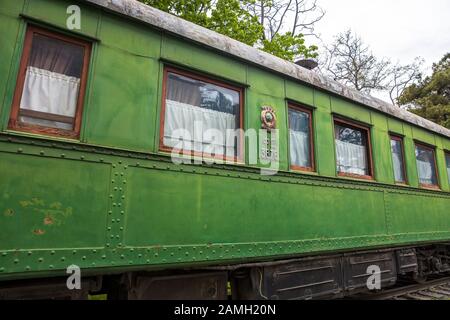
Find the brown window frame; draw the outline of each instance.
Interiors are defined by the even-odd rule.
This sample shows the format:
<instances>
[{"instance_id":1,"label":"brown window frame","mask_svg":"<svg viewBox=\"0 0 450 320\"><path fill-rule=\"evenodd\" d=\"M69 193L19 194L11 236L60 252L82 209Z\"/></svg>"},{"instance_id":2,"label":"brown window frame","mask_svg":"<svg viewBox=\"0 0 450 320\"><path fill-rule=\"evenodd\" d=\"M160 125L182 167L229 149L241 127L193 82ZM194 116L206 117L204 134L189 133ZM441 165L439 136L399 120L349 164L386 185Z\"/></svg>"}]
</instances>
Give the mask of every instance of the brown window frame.
<instances>
[{"instance_id":1,"label":"brown window frame","mask_svg":"<svg viewBox=\"0 0 450 320\"><path fill-rule=\"evenodd\" d=\"M8 127L10 130L39 134L69 138L78 139L80 135L81 123L89 66L92 48L92 43L81 39L56 32L33 25L28 25L27 27L17 80L13 100ZM80 81L80 89L78 95L75 115L73 118L64 116L42 113L40 118L43 119L42 114L49 115L46 120L57 121L67 123L73 123L73 130L68 130L49 127L39 125L22 123L18 120L19 114L35 115L41 113L37 111L25 110L20 111L20 105L26 73L27 64L29 60L34 33L84 47L84 53L82 71Z\"/></svg>"},{"instance_id":2,"label":"brown window frame","mask_svg":"<svg viewBox=\"0 0 450 320\"><path fill-rule=\"evenodd\" d=\"M366 134L367 144L366 149L368 160L368 167L370 175L361 175L341 172L337 171L337 175L343 177L349 177L359 179L370 180L374 180L374 170L372 152L371 137L370 126L368 125L366 126L355 122L350 120L344 119L339 116L334 115L333 120L333 130L334 140L336 140L335 131L335 127L336 123L361 131L362 129ZM337 158L335 161L335 165L336 167Z\"/></svg>"},{"instance_id":3,"label":"brown window frame","mask_svg":"<svg viewBox=\"0 0 450 320\"><path fill-rule=\"evenodd\" d=\"M160 119L159 142L159 151L166 152L172 152L174 148L172 147L164 146L164 135L165 113L166 106L167 84L168 74L173 73L193 79L209 83L239 92L239 129L243 129L244 122L243 120L244 96L244 88L242 87L232 85L222 81L220 81L198 73L185 70L170 66L164 66L162 90L162 97ZM241 164L244 163L244 138L241 132L239 139L238 155L232 158L224 155L214 155L207 153L190 150L178 150L183 155L197 156L199 157L219 160L236 162Z\"/></svg>"},{"instance_id":4,"label":"brown window frame","mask_svg":"<svg viewBox=\"0 0 450 320\"><path fill-rule=\"evenodd\" d=\"M403 140L404 138L402 136L391 133L389 135L391 140L395 140L400 142L401 146L402 156L402 165L403 175L405 179L404 181L395 181L395 173L394 176L394 181L396 184L403 185L409 185L407 173L406 168L406 162L404 144ZM391 151L391 156L393 162L392 153L392 149Z\"/></svg>"},{"instance_id":5,"label":"brown window frame","mask_svg":"<svg viewBox=\"0 0 450 320\"><path fill-rule=\"evenodd\" d=\"M289 109L291 109L310 114L309 115L309 119L310 141L310 154L311 166L309 167L304 167L290 164L290 168L293 170L297 171L316 172L315 159L314 153L315 148L314 143L314 139L313 134L314 136L312 117L313 119L313 111L310 109L301 105L297 104L293 102L288 102L288 130L290 130L289 121ZM290 147L290 138L289 140L289 149ZM290 162L290 156L289 154L289 164Z\"/></svg>"},{"instance_id":6,"label":"brown window frame","mask_svg":"<svg viewBox=\"0 0 450 320\"><path fill-rule=\"evenodd\" d=\"M414 147L415 145L414 152L414 156L416 163L416 171L417 169L417 158L415 153L415 149L417 145L425 149L431 150L433 154L433 158L435 167L435 171L437 183L436 185L432 184L426 184L420 183L419 171L418 173L417 171L419 183L419 186L423 188L428 189L440 190L440 185L439 181L440 177L439 176L439 172L437 164L436 153L436 147L432 145L422 142L414 140Z\"/></svg>"}]
</instances>

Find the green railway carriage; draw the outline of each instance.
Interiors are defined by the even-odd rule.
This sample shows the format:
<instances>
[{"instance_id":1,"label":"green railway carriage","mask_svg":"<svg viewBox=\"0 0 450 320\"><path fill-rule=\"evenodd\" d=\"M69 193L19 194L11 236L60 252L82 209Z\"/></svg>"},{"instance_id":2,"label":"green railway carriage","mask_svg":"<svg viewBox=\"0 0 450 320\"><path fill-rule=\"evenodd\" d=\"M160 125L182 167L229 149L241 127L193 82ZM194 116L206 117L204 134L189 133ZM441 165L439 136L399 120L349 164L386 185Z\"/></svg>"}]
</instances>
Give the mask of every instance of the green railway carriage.
<instances>
[{"instance_id":1,"label":"green railway carriage","mask_svg":"<svg viewBox=\"0 0 450 320\"><path fill-rule=\"evenodd\" d=\"M313 72L132 0L13 0L0 0L0 297L55 297L62 296L83 297L89 291L104 291L111 297L146 298L225 298L228 282L234 298L301 298L341 296L364 290L370 264L380 267L383 287L394 284L401 275L416 278L450 271L450 131L410 113L354 91ZM237 133L230 139L216 140L213 150L189 128L190 137L174 135L176 127L196 122L222 133L230 129ZM67 267L80 266L83 284L81 290L66 289ZM173 161L172 153L178 149L185 163ZM257 132L255 145L250 130Z\"/></svg>"}]
</instances>

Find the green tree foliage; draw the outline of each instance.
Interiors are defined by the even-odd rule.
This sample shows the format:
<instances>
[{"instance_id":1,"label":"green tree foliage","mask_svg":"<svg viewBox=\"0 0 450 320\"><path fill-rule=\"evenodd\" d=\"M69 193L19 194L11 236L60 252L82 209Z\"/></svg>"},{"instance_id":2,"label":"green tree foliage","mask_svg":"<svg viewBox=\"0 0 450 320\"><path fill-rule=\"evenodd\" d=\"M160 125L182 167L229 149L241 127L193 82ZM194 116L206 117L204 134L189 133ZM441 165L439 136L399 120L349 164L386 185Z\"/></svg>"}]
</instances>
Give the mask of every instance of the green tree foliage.
<instances>
[{"instance_id":1,"label":"green tree foliage","mask_svg":"<svg viewBox=\"0 0 450 320\"><path fill-rule=\"evenodd\" d=\"M450 129L450 53L448 53L437 63L433 64L433 70L432 75L422 80L417 84L413 84L405 89L399 99L399 104L408 106L408 110L414 113Z\"/></svg>"},{"instance_id":2,"label":"green tree foliage","mask_svg":"<svg viewBox=\"0 0 450 320\"><path fill-rule=\"evenodd\" d=\"M273 13L282 12L283 7L279 7L282 0L273 1L275 0L215 0L139 0L142 2L166 12L170 13L199 25L230 37L246 44L257 47L267 52L287 60L293 61L296 57L313 58L317 57L317 46L306 46L303 34L294 32L288 32L282 33L279 27L276 33L273 32L273 25L269 25L264 22L269 20L266 17L271 7ZM255 5L263 5L263 10L255 10ZM266 32L265 28L270 28L271 32ZM271 21L278 21L274 17ZM290 6L292 1L287 2ZM270 33L270 37L266 36Z\"/></svg>"},{"instance_id":3,"label":"green tree foliage","mask_svg":"<svg viewBox=\"0 0 450 320\"><path fill-rule=\"evenodd\" d=\"M240 6L240 0L145 0L140 1L166 12L170 13L204 27L225 35L252 46L257 42L263 32L263 27L258 24L257 18L251 15Z\"/></svg>"},{"instance_id":4,"label":"green tree foliage","mask_svg":"<svg viewBox=\"0 0 450 320\"><path fill-rule=\"evenodd\" d=\"M287 32L283 34L276 34L271 40L265 39L262 40L262 50L289 61L293 61L296 57L301 56L305 58L316 58L318 55L317 51L318 47L313 45L308 47L305 45L305 41L303 35L294 35L290 32Z\"/></svg>"}]
</instances>

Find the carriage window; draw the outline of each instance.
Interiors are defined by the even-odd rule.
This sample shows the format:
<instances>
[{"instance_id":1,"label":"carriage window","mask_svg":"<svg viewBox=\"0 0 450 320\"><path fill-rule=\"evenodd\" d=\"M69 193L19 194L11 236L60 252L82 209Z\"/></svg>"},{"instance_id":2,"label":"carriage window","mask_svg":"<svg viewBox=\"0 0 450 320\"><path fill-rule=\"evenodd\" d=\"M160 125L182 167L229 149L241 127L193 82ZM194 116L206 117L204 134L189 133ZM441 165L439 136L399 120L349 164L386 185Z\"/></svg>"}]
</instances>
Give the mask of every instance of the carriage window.
<instances>
[{"instance_id":1,"label":"carriage window","mask_svg":"<svg viewBox=\"0 0 450 320\"><path fill-rule=\"evenodd\" d=\"M308 171L314 171L312 143L311 116L311 111L293 106L289 106L289 127L290 149L290 158L291 168Z\"/></svg>"},{"instance_id":2,"label":"carriage window","mask_svg":"<svg viewBox=\"0 0 450 320\"><path fill-rule=\"evenodd\" d=\"M400 183L406 183L406 178L404 158L403 149L403 145L402 138L395 136L391 136L391 150L393 163L395 182Z\"/></svg>"},{"instance_id":3,"label":"carriage window","mask_svg":"<svg viewBox=\"0 0 450 320\"><path fill-rule=\"evenodd\" d=\"M424 146L417 143L415 147L415 152L420 185L427 187L438 187L434 149L430 147Z\"/></svg>"},{"instance_id":4,"label":"carriage window","mask_svg":"<svg viewBox=\"0 0 450 320\"><path fill-rule=\"evenodd\" d=\"M14 129L67 136L78 136L80 125L81 110L87 71L87 67L90 51L90 43L33 27L29 27L26 35L22 59L11 117L10 126Z\"/></svg>"},{"instance_id":5,"label":"carriage window","mask_svg":"<svg viewBox=\"0 0 450 320\"><path fill-rule=\"evenodd\" d=\"M336 151L337 171L339 175L348 176L357 176L365 178L372 178L371 155L369 137L369 129L356 124L352 124L339 120L335 120L335 137Z\"/></svg>"},{"instance_id":6,"label":"carriage window","mask_svg":"<svg viewBox=\"0 0 450 320\"><path fill-rule=\"evenodd\" d=\"M447 175L449 184L450 184L450 152L446 152L445 154L446 162Z\"/></svg>"},{"instance_id":7,"label":"carriage window","mask_svg":"<svg viewBox=\"0 0 450 320\"><path fill-rule=\"evenodd\" d=\"M165 70L165 88L163 105L162 130L161 150L175 150L187 151L192 154L223 159L236 159L241 158L241 134L239 130L241 126L242 91L238 88L169 68Z\"/></svg>"}]
</instances>

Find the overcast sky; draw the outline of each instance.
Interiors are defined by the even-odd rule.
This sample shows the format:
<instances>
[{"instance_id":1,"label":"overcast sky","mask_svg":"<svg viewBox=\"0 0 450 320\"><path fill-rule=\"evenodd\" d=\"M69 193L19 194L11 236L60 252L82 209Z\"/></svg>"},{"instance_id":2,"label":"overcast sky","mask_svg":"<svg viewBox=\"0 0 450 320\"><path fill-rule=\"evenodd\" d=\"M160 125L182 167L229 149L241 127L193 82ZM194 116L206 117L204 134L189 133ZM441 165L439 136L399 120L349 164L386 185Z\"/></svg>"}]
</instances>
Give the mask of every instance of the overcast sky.
<instances>
[{"instance_id":1,"label":"overcast sky","mask_svg":"<svg viewBox=\"0 0 450 320\"><path fill-rule=\"evenodd\" d=\"M437 62L445 53L450 51L450 0L322 0L318 0L318 4L326 11L324 18L316 24L316 28L325 43L329 43L335 34L350 28L360 35L365 43L369 45L377 56L385 56L403 64L411 62L415 57L420 56L425 59L426 65L430 67L433 62Z\"/></svg>"}]
</instances>

